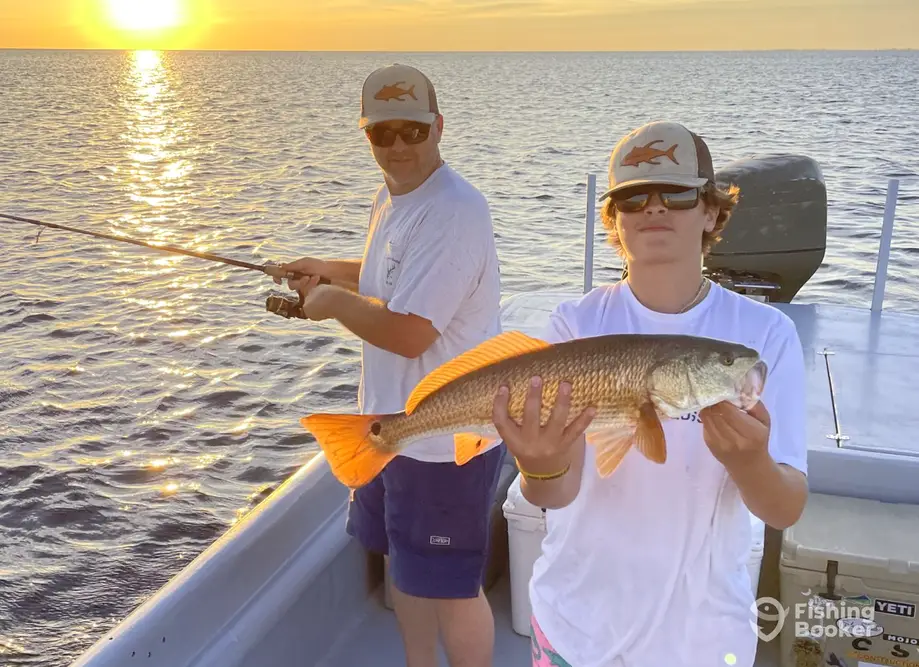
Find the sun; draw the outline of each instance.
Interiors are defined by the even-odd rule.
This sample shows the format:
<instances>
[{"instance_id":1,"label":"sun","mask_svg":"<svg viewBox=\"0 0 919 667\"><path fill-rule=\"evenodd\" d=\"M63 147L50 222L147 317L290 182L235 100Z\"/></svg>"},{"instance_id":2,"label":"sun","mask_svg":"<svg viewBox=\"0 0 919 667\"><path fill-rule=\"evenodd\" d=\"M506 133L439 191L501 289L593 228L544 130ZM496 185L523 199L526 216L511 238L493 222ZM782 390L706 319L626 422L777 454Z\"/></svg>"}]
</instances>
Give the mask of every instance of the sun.
<instances>
[{"instance_id":1,"label":"sun","mask_svg":"<svg viewBox=\"0 0 919 667\"><path fill-rule=\"evenodd\" d=\"M198 48L217 20L218 4L228 0L55 0L71 3L72 22L84 35L87 45L92 48L127 50L179 50Z\"/></svg>"},{"instance_id":2,"label":"sun","mask_svg":"<svg viewBox=\"0 0 919 667\"><path fill-rule=\"evenodd\" d=\"M182 23L182 5L181 0L108 0L108 11L111 24L117 29L125 31L147 31L173 28Z\"/></svg>"}]
</instances>

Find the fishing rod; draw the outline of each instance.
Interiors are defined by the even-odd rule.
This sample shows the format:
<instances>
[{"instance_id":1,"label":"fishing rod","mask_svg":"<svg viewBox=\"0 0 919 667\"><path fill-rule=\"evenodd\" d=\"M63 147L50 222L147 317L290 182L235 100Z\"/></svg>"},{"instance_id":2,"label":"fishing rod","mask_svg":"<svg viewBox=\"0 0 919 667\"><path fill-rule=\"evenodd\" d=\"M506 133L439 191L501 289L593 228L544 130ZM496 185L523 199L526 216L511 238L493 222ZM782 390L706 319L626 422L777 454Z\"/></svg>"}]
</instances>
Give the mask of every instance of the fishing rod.
<instances>
[{"instance_id":1,"label":"fishing rod","mask_svg":"<svg viewBox=\"0 0 919 667\"><path fill-rule=\"evenodd\" d=\"M209 253L166 245L156 245L140 240L81 229L69 226L0 213L0 218L12 221L31 224L45 228L59 229L120 242L129 243L160 251L185 255L258 271L274 277L292 279L306 278L306 274L288 271L283 274L276 270L279 265L269 261L262 265L224 257ZM287 318L303 318L301 308L304 296L301 292L299 299L276 294L269 295L266 300L266 310ZM321 276L318 284L330 284L330 279ZM40 229L35 239L36 244L44 230Z\"/></svg>"}]
</instances>

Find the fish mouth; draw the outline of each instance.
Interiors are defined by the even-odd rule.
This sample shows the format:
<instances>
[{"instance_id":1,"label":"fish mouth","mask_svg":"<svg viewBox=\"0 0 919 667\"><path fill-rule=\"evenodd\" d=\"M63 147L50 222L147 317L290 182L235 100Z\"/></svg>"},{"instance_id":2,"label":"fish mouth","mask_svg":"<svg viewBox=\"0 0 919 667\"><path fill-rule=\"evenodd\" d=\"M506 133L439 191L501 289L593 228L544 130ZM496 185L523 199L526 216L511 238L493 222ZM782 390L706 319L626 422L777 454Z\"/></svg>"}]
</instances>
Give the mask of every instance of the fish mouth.
<instances>
[{"instance_id":1,"label":"fish mouth","mask_svg":"<svg viewBox=\"0 0 919 667\"><path fill-rule=\"evenodd\" d=\"M758 360L753 365L738 382L736 387L737 399L734 403L740 408L744 410L749 410L759 401L762 394L765 383L767 372L767 366L764 361Z\"/></svg>"}]
</instances>

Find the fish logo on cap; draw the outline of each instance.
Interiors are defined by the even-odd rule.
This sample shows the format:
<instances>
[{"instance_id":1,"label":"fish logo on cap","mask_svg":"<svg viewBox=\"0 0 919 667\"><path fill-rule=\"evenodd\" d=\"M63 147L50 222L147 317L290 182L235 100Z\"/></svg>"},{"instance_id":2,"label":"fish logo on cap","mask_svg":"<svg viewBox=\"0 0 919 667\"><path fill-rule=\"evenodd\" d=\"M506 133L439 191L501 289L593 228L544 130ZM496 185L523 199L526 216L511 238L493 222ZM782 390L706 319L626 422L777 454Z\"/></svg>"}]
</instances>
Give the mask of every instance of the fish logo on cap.
<instances>
[{"instance_id":1,"label":"fish logo on cap","mask_svg":"<svg viewBox=\"0 0 919 667\"><path fill-rule=\"evenodd\" d=\"M385 85L375 94L374 99L387 102L392 100L405 101L404 97L407 95L416 100L418 99L414 93L415 87L414 85L407 89L400 87L405 85L404 81L396 82L398 83Z\"/></svg>"},{"instance_id":2,"label":"fish logo on cap","mask_svg":"<svg viewBox=\"0 0 919 667\"><path fill-rule=\"evenodd\" d=\"M652 147L654 144L663 142L659 139L650 142L642 146L637 146L633 147L620 163L621 166L632 166L636 167L643 163L646 163L657 166L661 163L656 158L668 157L674 164L680 165L675 156L675 151L680 144L673 144L668 150L660 150Z\"/></svg>"}]
</instances>

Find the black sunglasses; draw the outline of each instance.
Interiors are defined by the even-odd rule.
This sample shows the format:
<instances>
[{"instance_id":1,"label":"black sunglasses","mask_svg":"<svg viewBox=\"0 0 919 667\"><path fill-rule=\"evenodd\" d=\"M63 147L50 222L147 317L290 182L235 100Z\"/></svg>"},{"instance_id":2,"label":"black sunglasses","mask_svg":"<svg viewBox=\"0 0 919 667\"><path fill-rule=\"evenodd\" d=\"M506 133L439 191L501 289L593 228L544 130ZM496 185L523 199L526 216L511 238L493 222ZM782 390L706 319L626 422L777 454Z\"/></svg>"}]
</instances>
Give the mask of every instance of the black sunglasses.
<instances>
[{"instance_id":1,"label":"black sunglasses","mask_svg":"<svg viewBox=\"0 0 919 667\"><path fill-rule=\"evenodd\" d=\"M701 193L699 188L654 187L637 190L625 190L619 193L614 193L611 197L616 208L621 212L629 213L643 210L649 204L651 193L657 193L664 206L670 210L689 210L695 208L698 203Z\"/></svg>"},{"instance_id":2,"label":"black sunglasses","mask_svg":"<svg viewBox=\"0 0 919 667\"><path fill-rule=\"evenodd\" d=\"M375 146L387 148L393 145L397 136L401 137L403 142L408 145L414 145L426 141L430 133L431 126L427 124L418 122L408 122L398 128L392 128L384 123L380 123L367 127L365 131L369 139Z\"/></svg>"}]
</instances>

